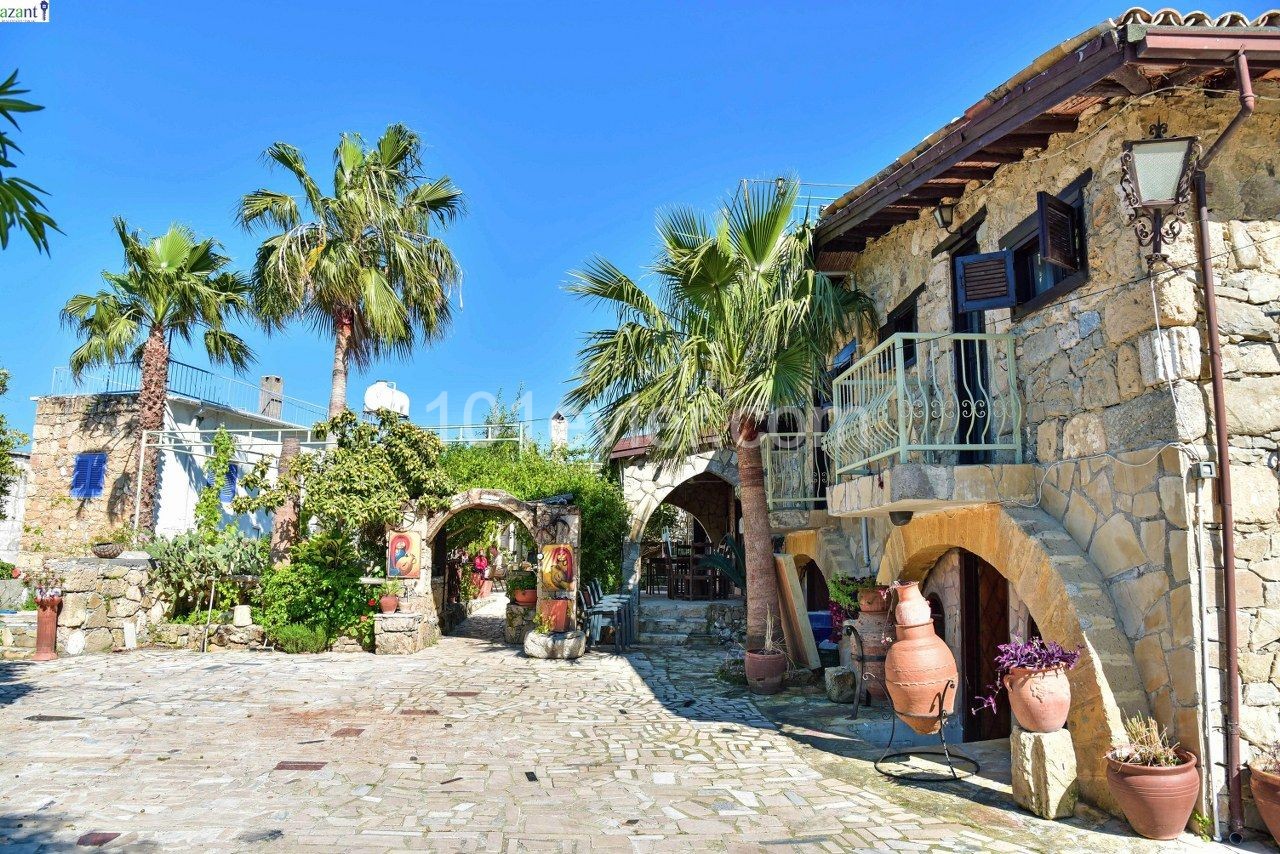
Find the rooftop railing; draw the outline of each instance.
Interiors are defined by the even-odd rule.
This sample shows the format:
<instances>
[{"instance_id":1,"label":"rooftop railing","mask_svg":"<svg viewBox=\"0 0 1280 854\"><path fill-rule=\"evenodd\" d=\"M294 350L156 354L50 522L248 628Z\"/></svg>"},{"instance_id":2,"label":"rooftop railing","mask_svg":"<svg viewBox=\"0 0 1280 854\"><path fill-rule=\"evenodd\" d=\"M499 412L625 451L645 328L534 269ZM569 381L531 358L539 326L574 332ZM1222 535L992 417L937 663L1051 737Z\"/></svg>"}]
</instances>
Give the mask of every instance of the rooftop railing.
<instances>
[{"instance_id":1,"label":"rooftop railing","mask_svg":"<svg viewBox=\"0 0 1280 854\"><path fill-rule=\"evenodd\" d=\"M218 375L203 369L176 361L169 361L167 389L170 394L289 424L308 425L327 419L327 409L322 406L285 395L233 377ZM136 363L120 362L87 371L76 377L68 366L54 368L52 387L52 395L120 394L139 392L141 385L141 369Z\"/></svg>"},{"instance_id":2,"label":"rooftop railing","mask_svg":"<svg viewBox=\"0 0 1280 854\"><path fill-rule=\"evenodd\" d=\"M899 333L891 336L834 380L831 426L823 440L833 477L868 472L873 463L919 461L957 464L983 461L991 452L1008 451L1020 462L1022 408L1017 392L1014 336L1006 334L968 333Z\"/></svg>"}]
</instances>

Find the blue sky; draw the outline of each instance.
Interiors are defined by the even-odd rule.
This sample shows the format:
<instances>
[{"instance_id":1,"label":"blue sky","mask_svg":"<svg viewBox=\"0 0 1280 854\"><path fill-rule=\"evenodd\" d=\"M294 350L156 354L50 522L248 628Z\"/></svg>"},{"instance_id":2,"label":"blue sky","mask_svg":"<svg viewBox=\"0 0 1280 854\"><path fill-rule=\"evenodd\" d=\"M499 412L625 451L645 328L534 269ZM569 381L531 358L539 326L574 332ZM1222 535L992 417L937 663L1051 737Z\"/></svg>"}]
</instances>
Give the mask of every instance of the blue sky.
<instances>
[{"instance_id":1,"label":"blue sky","mask_svg":"<svg viewBox=\"0 0 1280 854\"><path fill-rule=\"evenodd\" d=\"M352 402L372 379L393 379L410 395L414 420L440 423L426 404L447 392L450 422L461 421L469 395L527 385L541 433L572 377L581 334L609 321L563 292L566 273L596 252L637 273L652 253L654 210L675 203L710 208L743 178L795 174L808 181L854 184L873 173L1053 45L1124 9L1125 3L525 3L155 3L52 0L50 25L0 26L0 70L21 69L20 80L47 109L23 119L19 173L50 191L49 206L65 234L53 236L51 257L40 256L20 238L0 255L0 364L14 374L1 407L16 427L31 428L35 395L48 393L52 368L65 362L75 342L58 323L58 310L70 295L99 288L99 272L123 263L109 222L116 213L151 234L178 220L219 239L238 264L248 268L257 239L236 229L232 213L240 194L262 186L292 190L285 176L267 171L259 155L274 140L292 142L324 174L339 132L357 131L372 139L390 122L405 122L428 141L427 170L450 175L469 197L470 214L445 235L465 270L463 305L448 340L406 362L387 362L351 379ZM281 373L287 395L326 402L332 343L301 327L270 339L245 329L260 358L246 376ZM199 354L179 348L174 357L203 365Z\"/></svg>"}]
</instances>

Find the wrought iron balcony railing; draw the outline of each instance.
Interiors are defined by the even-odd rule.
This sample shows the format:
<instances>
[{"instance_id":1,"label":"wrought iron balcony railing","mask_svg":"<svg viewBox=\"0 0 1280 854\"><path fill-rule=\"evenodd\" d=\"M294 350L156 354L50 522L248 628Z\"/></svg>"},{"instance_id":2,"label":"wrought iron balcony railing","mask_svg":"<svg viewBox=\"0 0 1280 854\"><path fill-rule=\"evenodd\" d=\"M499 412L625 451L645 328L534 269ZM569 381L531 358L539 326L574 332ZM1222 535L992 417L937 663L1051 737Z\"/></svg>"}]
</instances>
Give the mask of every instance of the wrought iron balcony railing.
<instances>
[{"instance_id":1,"label":"wrought iron balcony railing","mask_svg":"<svg viewBox=\"0 0 1280 854\"><path fill-rule=\"evenodd\" d=\"M821 434L810 433L769 433L761 436L761 448L769 510L805 510L818 508L826 502L827 470L826 457L820 445Z\"/></svg>"},{"instance_id":2,"label":"wrought iron balcony railing","mask_svg":"<svg viewBox=\"0 0 1280 854\"><path fill-rule=\"evenodd\" d=\"M1020 462L1022 409L1017 390L1014 336L1006 334L966 333L939 334L900 333L893 335L841 374L834 382L831 425L823 441L833 477L866 472L876 461L960 463L992 461L992 452L1011 451L1015 462Z\"/></svg>"}]
</instances>

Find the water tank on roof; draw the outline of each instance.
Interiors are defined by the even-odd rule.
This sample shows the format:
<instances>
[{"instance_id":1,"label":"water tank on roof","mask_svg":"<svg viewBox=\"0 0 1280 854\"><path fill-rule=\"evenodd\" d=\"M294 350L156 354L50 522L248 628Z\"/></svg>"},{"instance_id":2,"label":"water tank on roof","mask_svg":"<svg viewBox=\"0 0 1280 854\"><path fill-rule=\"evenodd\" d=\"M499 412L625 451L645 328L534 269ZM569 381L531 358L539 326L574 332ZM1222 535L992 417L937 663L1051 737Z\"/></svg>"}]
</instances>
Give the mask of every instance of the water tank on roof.
<instances>
[{"instance_id":1,"label":"water tank on roof","mask_svg":"<svg viewBox=\"0 0 1280 854\"><path fill-rule=\"evenodd\" d=\"M368 387L363 395L364 412L374 412L382 409L386 409L405 417L409 416L409 397L403 392L398 390L393 382L379 380Z\"/></svg>"}]
</instances>

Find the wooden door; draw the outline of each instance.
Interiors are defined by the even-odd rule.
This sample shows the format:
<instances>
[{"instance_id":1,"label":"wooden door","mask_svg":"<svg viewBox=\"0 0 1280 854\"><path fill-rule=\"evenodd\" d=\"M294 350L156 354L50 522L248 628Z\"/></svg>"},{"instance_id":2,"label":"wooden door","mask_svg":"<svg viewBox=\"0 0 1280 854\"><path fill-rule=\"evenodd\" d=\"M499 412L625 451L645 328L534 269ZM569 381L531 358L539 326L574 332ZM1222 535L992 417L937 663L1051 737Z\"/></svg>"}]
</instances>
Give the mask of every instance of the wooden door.
<instances>
[{"instance_id":1,"label":"wooden door","mask_svg":"<svg viewBox=\"0 0 1280 854\"><path fill-rule=\"evenodd\" d=\"M1010 733L1011 716L1006 693L1002 690L997 696L997 709L994 714L987 707L973 712L979 697L986 695L996 680L995 659L999 645L1009 641L1009 609L1008 582L995 568L971 553L962 552L961 568L962 598L963 707L964 741L975 741L1007 737Z\"/></svg>"}]
</instances>

